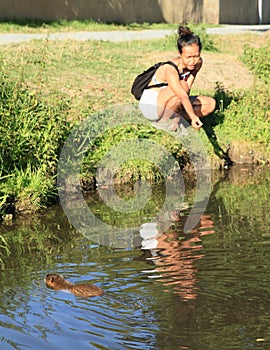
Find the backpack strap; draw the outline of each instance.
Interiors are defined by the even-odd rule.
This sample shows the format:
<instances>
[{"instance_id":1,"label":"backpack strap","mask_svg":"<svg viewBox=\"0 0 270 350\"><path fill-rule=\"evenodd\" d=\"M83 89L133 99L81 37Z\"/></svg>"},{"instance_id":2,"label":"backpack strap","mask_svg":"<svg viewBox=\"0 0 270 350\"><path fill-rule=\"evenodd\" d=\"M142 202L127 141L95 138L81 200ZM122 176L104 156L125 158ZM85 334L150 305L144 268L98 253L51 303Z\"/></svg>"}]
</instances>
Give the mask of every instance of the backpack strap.
<instances>
[{"instance_id":1,"label":"backpack strap","mask_svg":"<svg viewBox=\"0 0 270 350\"><path fill-rule=\"evenodd\" d=\"M165 62L164 62L160 65L168 64L174 67L177 71L179 78L180 81L181 75L176 64L171 61L167 61ZM162 87L164 86L168 86L168 83L158 83L160 84L151 85L146 87L145 89L156 88Z\"/></svg>"}]
</instances>

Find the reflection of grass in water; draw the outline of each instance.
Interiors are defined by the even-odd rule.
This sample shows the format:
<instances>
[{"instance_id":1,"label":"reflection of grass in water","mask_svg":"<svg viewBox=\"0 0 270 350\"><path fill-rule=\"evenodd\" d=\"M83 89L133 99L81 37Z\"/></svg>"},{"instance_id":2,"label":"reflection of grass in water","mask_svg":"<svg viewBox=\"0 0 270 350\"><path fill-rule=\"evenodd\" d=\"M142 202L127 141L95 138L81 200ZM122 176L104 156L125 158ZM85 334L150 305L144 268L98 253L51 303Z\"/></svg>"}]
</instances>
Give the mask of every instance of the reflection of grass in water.
<instances>
[{"instance_id":1,"label":"reflection of grass in water","mask_svg":"<svg viewBox=\"0 0 270 350\"><path fill-rule=\"evenodd\" d=\"M6 240L3 235L0 234L0 264L2 267L2 268L4 267L4 263L2 257L2 255L5 256L10 254L10 252L7 241ZM7 196L6 195L2 195L0 198L0 209L5 205L7 198Z\"/></svg>"},{"instance_id":2,"label":"reflection of grass in water","mask_svg":"<svg viewBox=\"0 0 270 350\"><path fill-rule=\"evenodd\" d=\"M183 205L185 206L192 207L195 198L196 186L190 186L183 188L179 188L178 184L170 183L170 179L168 184L166 185L170 187L170 194L166 193L165 181L164 179L159 183L153 183L149 180L148 184L151 188L151 196L148 201L140 210L136 210L136 205L134 211L132 211L132 201L135 200L136 192L134 192L134 185L119 185L115 188L117 196L126 203L127 208L130 202L130 212L125 212L126 206L123 211L109 207L99 196L97 192L95 192L85 199L91 211L102 221L109 225L116 226L121 228L130 227L138 227L143 223L149 221L158 221L160 213L162 213L173 210L181 210ZM80 217L81 222L85 222L85 217ZM143 194L140 198L144 199ZM110 189L108 189L108 193L110 194ZM144 191L142 187L140 191ZM93 232L94 228L91 229Z\"/></svg>"},{"instance_id":3,"label":"reflection of grass in water","mask_svg":"<svg viewBox=\"0 0 270 350\"><path fill-rule=\"evenodd\" d=\"M0 237L0 264L3 269L4 267L4 256L6 256L10 254L10 250L7 242L3 236L1 234ZM2 252L3 250L3 254Z\"/></svg>"},{"instance_id":4,"label":"reflection of grass in water","mask_svg":"<svg viewBox=\"0 0 270 350\"><path fill-rule=\"evenodd\" d=\"M16 227L3 226L3 230L5 230L4 237L12 259L7 258L8 251L3 250L1 256L4 268L9 269L9 264L12 263L15 268L21 270L23 276L23 272L28 270L28 265L36 264L38 266L45 263L49 266L53 266L57 257L63 256L68 252L72 251L71 247L81 238L77 234L68 223L63 213L61 216L51 208L41 219L36 215L31 215L28 221L26 220L20 220L19 225ZM75 253L79 255L78 251Z\"/></svg>"},{"instance_id":5,"label":"reflection of grass in water","mask_svg":"<svg viewBox=\"0 0 270 350\"><path fill-rule=\"evenodd\" d=\"M153 217L157 216L164 203L165 190L164 189L164 183L158 186L156 185L151 187L152 192L151 196L149 200L142 209L132 211L132 203L135 199L134 187L130 185L118 186L117 194L126 204L128 206L130 201L130 212L125 212L117 211L112 208L108 207L97 194L97 192L95 196L91 195L92 196L87 199L87 203L95 215L101 220L109 225L125 228L126 227L135 227L139 226L146 220ZM82 222L84 219L82 217ZM143 187L141 190L143 191Z\"/></svg>"},{"instance_id":6,"label":"reflection of grass in water","mask_svg":"<svg viewBox=\"0 0 270 350\"><path fill-rule=\"evenodd\" d=\"M224 210L221 210L220 214L225 221L228 216L231 224L240 222L241 221L246 223L246 228L251 227L254 229L255 225L259 225L262 231L263 226L267 230L269 226L269 221L267 218L269 210L269 205L270 187L268 171L262 171L258 169L250 179L244 170L245 175L240 173L236 173L229 178L229 181L225 181L220 184L217 192L216 197L222 200Z\"/></svg>"}]
</instances>

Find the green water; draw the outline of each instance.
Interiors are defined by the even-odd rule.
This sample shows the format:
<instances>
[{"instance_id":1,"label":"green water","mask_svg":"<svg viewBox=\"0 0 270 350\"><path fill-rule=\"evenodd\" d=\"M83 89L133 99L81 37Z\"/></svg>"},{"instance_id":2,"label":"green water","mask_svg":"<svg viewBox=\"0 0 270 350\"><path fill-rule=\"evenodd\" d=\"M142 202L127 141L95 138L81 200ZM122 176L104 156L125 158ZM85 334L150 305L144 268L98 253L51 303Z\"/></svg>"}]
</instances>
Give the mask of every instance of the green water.
<instances>
[{"instance_id":1,"label":"green water","mask_svg":"<svg viewBox=\"0 0 270 350\"><path fill-rule=\"evenodd\" d=\"M269 221L270 203L269 170L238 167L224 173L214 174L211 193L206 211L192 232L184 233L183 226L192 206L192 188L186 188L185 202L179 216L171 215L171 226L154 238L155 225L150 223L146 213L139 219L141 227L151 236L149 240L141 238L143 229L133 235L134 247L118 248L103 246L91 241L71 226L60 206L49 209L44 213L30 218L26 221L19 220L12 226L4 225L0 227L1 232L9 244L10 254L1 249L0 292L0 349L200 349L270 349L270 343L270 253L269 249L270 237ZM106 296L84 299L64 292L47 289L44 283L46 273L58 273L75 283L83 282L96 284L106 291ZM102 211L100 203L94 194L89 200L93 208Z\"/></svg>"}]
</instances>

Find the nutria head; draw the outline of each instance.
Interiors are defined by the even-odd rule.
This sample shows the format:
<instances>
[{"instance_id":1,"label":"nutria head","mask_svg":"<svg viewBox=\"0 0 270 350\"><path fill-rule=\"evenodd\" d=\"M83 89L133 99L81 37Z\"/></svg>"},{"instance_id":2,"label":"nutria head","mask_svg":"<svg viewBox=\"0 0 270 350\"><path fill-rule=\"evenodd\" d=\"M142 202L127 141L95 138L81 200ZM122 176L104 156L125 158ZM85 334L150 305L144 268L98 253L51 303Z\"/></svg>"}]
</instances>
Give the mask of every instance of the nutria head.
<instances>
[{"instance_id":1,"label":"nutria head","mask_svg":"<svg viewBox=\"0 0 270 350\"><path fill-rule=\"evenodd\" d=\"M70 284L69 282L65 281L64 277L61 275L51 274L47 274L45 280L46 286L52 289L62 289L66 287Z\"/></svg>"}]
</instances>

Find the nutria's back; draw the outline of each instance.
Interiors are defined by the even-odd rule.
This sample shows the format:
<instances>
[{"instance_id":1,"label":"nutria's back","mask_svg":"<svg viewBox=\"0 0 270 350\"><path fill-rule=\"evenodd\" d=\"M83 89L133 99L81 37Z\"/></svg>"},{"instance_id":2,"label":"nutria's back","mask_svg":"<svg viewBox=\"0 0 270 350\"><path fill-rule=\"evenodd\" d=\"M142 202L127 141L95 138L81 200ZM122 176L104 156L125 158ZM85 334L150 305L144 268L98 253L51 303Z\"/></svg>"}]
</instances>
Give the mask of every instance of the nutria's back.
<instances>
[{"instance_id":1,"label":"nutria's back","mask_svg":"<svg viewBox=\"0 0 270 350\"><path fill-rule=\"evenodd\" d=\"M50 274L48 274L45 279L45 282L48 288L55 290L67 290L73 293L74 295L79 296L86 297L99 296L104 294L104 291L100 288L94 285L86 284L74 284L64 279L62 275Z\"/></svg>"}]
</instances>

